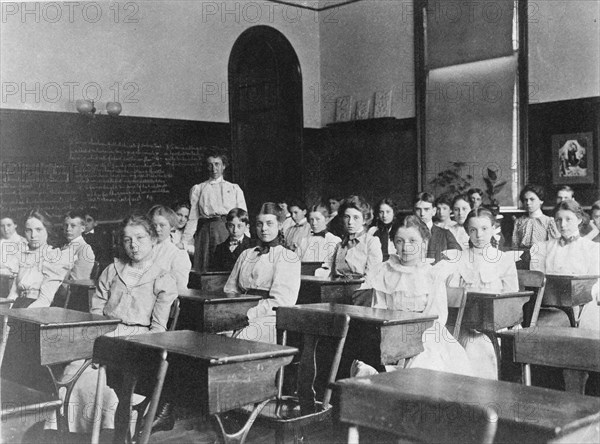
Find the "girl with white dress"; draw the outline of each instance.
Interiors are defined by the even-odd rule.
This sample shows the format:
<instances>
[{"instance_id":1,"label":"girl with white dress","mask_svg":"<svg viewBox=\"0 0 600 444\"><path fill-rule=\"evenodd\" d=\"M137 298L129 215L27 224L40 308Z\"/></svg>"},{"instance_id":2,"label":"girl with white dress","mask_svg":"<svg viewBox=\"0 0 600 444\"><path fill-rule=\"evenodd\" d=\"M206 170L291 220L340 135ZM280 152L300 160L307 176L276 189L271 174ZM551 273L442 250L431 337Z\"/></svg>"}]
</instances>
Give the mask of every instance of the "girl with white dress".
<instances>
[{"instance_id":1,"label":"girl with white dress","mask_svg":"<svg viewBox=\"0 0 600 444\"><path fill-rule=\"evenodd\" d=\"M423 333L423 341L424 351L409 361L407 367L424 368L466 375L473 375L471 365L463 348L445 327L448 315L446 288L447 266L443 261L433 266L426 260L427 244L430 237L430 232L425 224L416 216L411 215L406 218L403 223L395 232L393 237L397 254L392 254L387 262L383 264L373 283L375 292L373 308L379 308L422 313L428 315L438 315L437 319L432 326Z\"/></svg>"},{"instance_id":2,"label":"girl with white dress","mask_svg":"<svg viewBox=\"0 0 600 444\"><path fill-rule=\"evenodd\" d=\"M22 251L24 251L27 247L27 243L26 239L19 235L16 230L17 229L17 225L12 217L4 216L0 218L0 274L11 276L17 274L19 267L19 259ZM4 298L6 295L2 295Z\"/></svg>"},{"instance_id":3,"label":"girl with white dress","mask_svg":"<svg viewBox=\"0 0 600 444\"><path fill-rule=\"evenodd\" d=\"M154 262L162 268L171 272L177 283L177 287L180 292L187 289L191 267L191 262L189 256L186 251L177 247L171 240L171 232L177 228L178 220L176 213L170 208L160 205L151 208L148 213L148 218L153 222L157 235L157 243L154 249Z\"/></svg>"},{"instance_id":4,"label":"girl with white dress","mask_svg":"<svg viewBox=\"0 0 600 444\"><path fill-rule=\"evenodd\" d=\"M279 306L292 306L296 303L300 286L301 261L297 254L284 246L280 230L285 217L284 213L277 204L268 202L262 205L256 220L256 229L258 240L258 247L246 249L237 260L224 288L225 293L240 294L256 294L264 297L257 305L249 309L247 314L250 325L241 331L239 338L263 342L276 343L275 313L272 308Z\"/></svg>"},{"instance_id":5,"label":"girl with white dress","mask_svg":"<svg viewBox=\"0 0 600 444\"><path fill-rule=\"evenodd\" d=\"M308 237L302 239L298 250L296 251L301 258L301 262L331 262L336 246L341 242L340 238L334 235L327 230L327 220L328 212L323 206L314 206L310 208L308 220L311 230Z\"/></svg>"},{"instance_id":6,"label":"girl with white dress","mask_svg":"<svg viewBox=\"0 0 600 444\"><path fill-rule=\"evenodd\" d=\"M495 218L490 210L481 207L470 212L465 221L465 226L469 236L468 249L462 251L458 261L451 265L453 271L449 280L449 285L455 287L465 287L469 290L476 292L486 292L493 293L518 291L518 276L513 256L498 249L497 241L494 236ZM462 327L460 339L465 348L473 366L476 376L491 379L497 379L497 362L493 347L488 338L480 332Z\"/></svg>"},{"instance_id":7,"label":"girl with white dress","mask_svg":"<svg viewBox=\"0 0 600 444\"><path fill-rule=\"evenodd\" d=\"M561 202L556 206L554 219L560 233L560 238L537 243L531 248L531 261L530 266L532 270L538 270L548 274L563 274L600 275L600 251L599 244L580 236L579 228L583 221L583 209L575 200ZM579 328L600 331L600 311L598 293L598 282L591 289L592 300L585 305L579 313Z\"/></svg>"},{"instance_id":8,"label":"girl with white dress","mask_svg":"<svg viewBox=\"0 0 600 444\"><path fill-rule=\"evenodd\" d=\"M68 253L52 246L53 236L52 224L48 215L42 210L32 210L25 219L24 229L28 247L20 254L17 274L7 298L16 300L12 308L39 307L49 307L54 299L54 295L73 265L72 259Z\"/></svg>"},{"instance_id":9,"label":"girl with white dress","mask_svg":"<svg viewBox=\"0 0 600 444\"><path fill-rule=\"evenodd\" d=\"M130 216L124 220L120 228L119 243L122 248L122 258L117 259L103 271L99 279L96 292L91 302L91 313L113 317L122 320L116 330L107 334L116 337L125 337L138 334L155 333L166 331L171 306L178 293L175 279L168 270L164 269L153 260L157 241L157 233L151 221L146 216ZM94 420L92 408L96 394L97 370L90 366L81 375L74 387L69 406L70 418L69 428L72 433L87 433L91 431ZM102 429L114 429L114 416L118 400L112 388L106 387L101 415ZM83 359L71 363L64 369L63 380L73 377L83 364ZM53 419L45 425L50 428L57 427Z\"/></svg>"}]
</instances>

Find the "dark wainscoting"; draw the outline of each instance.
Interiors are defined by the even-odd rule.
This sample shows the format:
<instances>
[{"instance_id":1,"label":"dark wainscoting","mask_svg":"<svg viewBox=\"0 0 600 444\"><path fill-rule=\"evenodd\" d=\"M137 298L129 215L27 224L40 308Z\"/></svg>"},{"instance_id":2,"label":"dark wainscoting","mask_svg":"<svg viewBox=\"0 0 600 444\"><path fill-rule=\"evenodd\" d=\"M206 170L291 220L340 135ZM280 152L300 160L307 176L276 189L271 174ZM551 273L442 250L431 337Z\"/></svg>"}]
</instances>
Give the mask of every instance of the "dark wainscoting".
<instances>
[{"instance_id":1,"label":"dark wainscoting","mask_svg":"<svg viewBox=\"0 0 600 444\"><path fill-rule=\"evenodd\" d=\"M535 104L530 104L529 109L529 181L544 186L547 194L546 205L553 205L556 190L561 186L554 185L552 179L552 135L594 131L594 151L595 175L593 184L577 184L569 185L575 190L576 198L582 205L590 205L596 200L600 198L600 161L599 157L600 137L600 97L587 98Z\"/></svg>"},{"instance_id":2,"label":"dark wainscoting","mask_svg":"<svg viewBox=\"0 0 600 444\"><path fill-rule=\"evenodd\" d=\"M304 151L305 195L309 202L316 202L321 196L334 195L347 196L353 194L363 195L372 203L386 197L392 197L400 208L410 208L413 199L417 192L417 152L415 119L381 118L332 124L322 129L316 130L304 129Z\"/></svg>"}]
</instances>

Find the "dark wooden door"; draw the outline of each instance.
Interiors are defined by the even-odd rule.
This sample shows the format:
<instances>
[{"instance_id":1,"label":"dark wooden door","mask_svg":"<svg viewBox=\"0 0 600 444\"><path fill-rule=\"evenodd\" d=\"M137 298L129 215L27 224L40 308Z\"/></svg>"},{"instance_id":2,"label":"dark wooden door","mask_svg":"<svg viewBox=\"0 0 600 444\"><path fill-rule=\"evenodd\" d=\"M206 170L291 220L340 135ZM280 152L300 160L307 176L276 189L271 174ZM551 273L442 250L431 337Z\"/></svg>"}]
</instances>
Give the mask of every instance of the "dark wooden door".
<instances>
[{"instance_id":1,"label":"dark wooden door","mask_svg":"<svg viewBox=\"0 0 600 444\"><path fill-rule=\"evenodd\" d=\"M299 63L293 47L279 31L265 26L258 26L249 29L240 36L234 45L229 62L229 108L232 133L232 165L235 179L244 191L250 213L255 214L263 202L276 200L285 196L302 198L302 132L303 124L302 101L302 81Z\"/></svg>"}]
</instances>

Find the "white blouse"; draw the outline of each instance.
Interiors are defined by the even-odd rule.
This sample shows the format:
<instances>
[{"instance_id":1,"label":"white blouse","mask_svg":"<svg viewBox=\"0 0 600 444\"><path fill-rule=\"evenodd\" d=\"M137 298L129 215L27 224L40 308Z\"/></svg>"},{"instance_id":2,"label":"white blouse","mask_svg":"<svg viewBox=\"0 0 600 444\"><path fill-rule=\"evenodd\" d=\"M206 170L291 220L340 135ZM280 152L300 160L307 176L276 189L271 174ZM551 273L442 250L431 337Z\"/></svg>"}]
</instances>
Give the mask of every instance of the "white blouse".
<instances>
[{"instance_id":1,"label":"white blouse","mask_svg":"<svg viewBox=\"0 0 600 444\"><path fill-rule=\"evenodd\" d=\"M301 258L302 262L332 262L336 246L341 242L341 239L331 233L327 232L324 237L312 235L303 239L300 244L299 248L297 252Z\"/></svg>"},{"instance_id":2,"label":"white blouse","mask_svg":"<svg viewBox=\"0 0 600 444\"><path fill-rule=\"evenodd\" d=\"M178 290L181 291L187 289L191 267L191 262L187 252L178 248L169 240L165 240L154 247L154 252L153 261L165 270L169 271L176 281Z\"/></svg>"},{"instance_id":3,"label":"white blouse","mask_svg":"<svg viewBox=\"0 0 600 444\"><path fill-rule=\"evenodd\" d=\"M73 263L68 252L46 245L36 250L28 250L23 253L19 265L19 270L10 292L8 298L15 299L19 296L37 300L30 307L49 307L53 301L56 291L73 266Z\"/></svg>"},{"instance_id":4,"label":"white blouse","mask_svg":"<svg viewBox=\"0 0 600 444\"><path fill-rule=\"evenodd\" d=\"M379 238L371 235L364 231L361 235L350 241L348 245L342 246L343 243L338 244L335 251L332 264L327 264L332 271L332 276L341 276L364 277L366 282L362 284L361 289L367 289L372 288L372 279L377 272L382 262L383 257Z\"/></svg>"},{"instance_id":5,"label":"white blouse","mask_svg":"<svg viewBox=\"0 0 600 444\"><path fill-rule=\"evenodd\" d=\"M406 266L401 264L400 257L395 254L391 254L389 260L383 263L379 271L373 280L373 286L375 293L373 304L373 308L378 308L438 315L438 322L445 326L448 314L444 266L433 266L427 263L420 263L415 266Z\"/></svg>"},{"instance_id":6,"label":"white blouse","mask_svg":"<svg viewBox=\"0 0 600 444\"><path fill-rule=\"evenodd\" d=\"M268 254L262 254L255 248L245 250L237 260L224 288L224 293L243 293L249 290L255 289L269 292L269 298L261 300L256 307L252 307L247 313L248 319L275 315L273 308L279 306L292 306L296 303L300 286L301 261L296 253L280 245L279 245L271 248Z\"/></svg>"},{"instance_id":7,"label":"white blouse","mask_svg":"<svg viewBox=\"0 0 600 444\"><path fill-rule=\"evenodd\" d=\"M453 271L448 285L456 287L465 287L474 291L495 292L513 292L518 291L518 276L513 255L509 252L503 252L493 247L489 246L483 249L477 248L470 248L461 252L458 261L449 265Z\"/></svg>"},{"instance_id":8,"label":"white blouse","mask_svg":"<svg viewBox=\"0 0 600 444\"><path fill-rule=\"evenodd\" d=\"M531 258L530 269L536 270L551 274L600 274L600 245L590 240L581 237L567 244L563 244L559 239L554 239L534 244L530 250Z\"/></svg>"},{"instance_id":9,"label":"white blouse","mask_svg":"<svg viewBox=\"0 0 600 444\"><path fill-rule=\"evenodd\" d=\"M27 243L25 239L16 233L8 239L0 239L0 274L15 274L18 272L21 253L27 250Z\"/></svg>"}]
</instances>

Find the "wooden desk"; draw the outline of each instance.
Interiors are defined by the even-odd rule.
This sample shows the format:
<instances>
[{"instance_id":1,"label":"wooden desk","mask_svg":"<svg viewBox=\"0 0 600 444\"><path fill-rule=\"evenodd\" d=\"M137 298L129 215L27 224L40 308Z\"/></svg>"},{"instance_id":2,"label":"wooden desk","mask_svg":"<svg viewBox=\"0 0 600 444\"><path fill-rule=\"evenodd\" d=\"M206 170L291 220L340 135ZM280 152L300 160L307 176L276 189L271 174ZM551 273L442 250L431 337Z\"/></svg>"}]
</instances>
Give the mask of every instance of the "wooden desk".
<instances>
[{"instance_id":1,"label":"wooden desk","mask_svg":"<svg viewBox=\"0 0 600 444\"><path fill-rule=\"evenodd\" d=\"M345 344L342 360L338 377L344 377L349 375L349 367L353 359L358 359L384 372L384 365L395 364L402 359L413 357L423 351L422 336L423 332L432 325L437 316L433 315L427 316L417 313L378 309L350 305L319 303L295 306L294 308L300 310L312 310L348 314L351 319L348 333Z\"/></svg>"},{"instance_id":2,"label":"wooden desk","mask_svg":"<svg viewBox=\"0 0 600 444\"><path fill-rule=\"evenodd\" d=\"M276 395L277 391L275 376L279 369L290 362L298 350L292 347L243 340L217 335L188 331L175 331L122 338L100 337L95 344L93 361L102 365L101 370L107 367L131 375L130 382L117 390L120 401L115 427L115 442L123 442L129 424L130 398L140 378L152 379L155 375L148 375L150 369L157 366L151 359L155 357L169 365L169 378L177 381L171 385L179 391L187 391L197 394L200 406L205 414L216 414L234 409L247 404L262 402ZM152 395L158 401L160 390ZM160 379L157 386L162 386Z\"/></svg>"},{"instance_id":3,"label":"wooden desk","mask_svg":"<svg viewBox=\"0 0 600 444\"><path fill-rule=\"evenodd\" d=\"M201 289L207 291L222 291L230 275L230 271L223 271L207 272L201 273L195 270L190 271L188 288L193 289Z\"/></svg>"},{"instance_id":4,"label":"wooden desk","mask_svg":"<svg viewBox=\"0 0 600 444\"><path fill-rule=\"evenodd\" d=\"M506 293L497 293L475 292L468 291L467 296L467 301L463 318L463 326L482 331L495 331L500 329L514 326L521 323L523 315L522 308L523 304L529 301L534 292L532 291L525 291Z\"/></svg>"},{"instance_id":5,"label":"wooden desk","mask_svg":"<svg viewBox=\"0 0 600 444\"><path fill-rule=\"evenodd\" d=\"M496 293L474 292L467 292L467 302L462 324L463 328L468 328L477 330L489 337L494 349L497 361L498 376L500 377L500 363L501 355L496 332L498 330L514 326L520 324L523 318L523 305L530 300L534 293L533 291L525 291L506 293Z\"/></svg>"},{"instance_id":6,"label":"wooden desk","mask_svg":"<svg viewBox=\"0 0 600 444\"><path fill-rule=\"evenodd\" d=\"M314 276L315 271L321 267L323 263L324 262L302 262L301 265L301 275L310 276Z\"/></svg>"},{"instance_id":7,"label":"wooden desk","mask_svg":"<svg viewBox=\"0 0 600 444\"><path fill-rule=\"evenodd\" d=\"M583 394L585 390L585 383L588 377L587 372L600 372L600 332L589 330L560 327L533 327L529 328L498 333L502 340L512 343L513 361L523 364L523 380L525 384L531 385L531 377L529 367L532 364L560 368L568 371L564 372L566 390Z\"/></svg>"},{"instance_id":8,"label":"wooden desk","mask_svg":"<svg viewBox=\"0 0 600 444\"><path fill-rule=\"evenodd\" d=\"M565 312L569 318L570 323L572 327L577 327L573 307L583 305L592 300L591 291L591 287L598 281L599 275L564 275L546 274L546 286L542 302L542 306L559 308Z\"/></svg>"},{"instance_id":9,"label":"wooden desk","mask_svg":"<svg viewBox=\"0 0 600 444\"><path fill-rule=\"evenodd\" d=\"M301 275L301 284L297 304L322 303L341 303L352 304L352 294L364 283L364 279L348 278L341 278L321 277Z\"/></svg>"},{"instance_id":10,"label":"wooden desk","mask_svg":"<svg viewBox=\"0 0 600 444\"><path fill-rule=\"evenodd\" d=\"M555 438L571 437L570 442L599 442L600 399L536 387L528 387L508 382L496 381L422 369L404 369L366 378L356 378L340 381L334 385L339 398L338 410L340 420L350 425L371 428L396 435L418 437L425 442L484 442L486 438L490 438L488 442L547 442ZM351 433L352 438L357 438L358 433ZM356 427L351 427L351 432L356 432ZM494 423L494 411L498 419Z\"/></svg>"},{"instance_id":11,"label":"wooden desk","mask_svg":"<svg viewBox=\"0 0 600 444\"><path fill-rule=\"evenodd\" d=\"M56 398L61 387L67 387L67 393L64 403L68 404L71 390L80 375L89 364L84 364L74 377L68 381L60 381L54 373L52 366L92 357L94 342L96 338L116 329L120 320L103 316L55 307L39 308L10 309L5 306L0 306L0 316L8 318L10 328L5 355L4 363L14 365L12 371L18 374L28 375L35 367L45 366L48 370L52 379ZM63 421L59 421L59 426L65 427L68 422L68 409L66 409Z\"/></svg>"},{"instance_id":12,"label":"wooden desk","mask_svg":"<svg viewBox=\"0 0 600 444\"><path fill-rule=\"evenodd\" d=\"M241 329L247 325L246 314L249 309L257 305L262 298L254 295L241 295L234 297L222 292L190 289L179 294L180 306L180 314L178 322L178 329L212 333Z\"/></svg>"}]
</instances>

